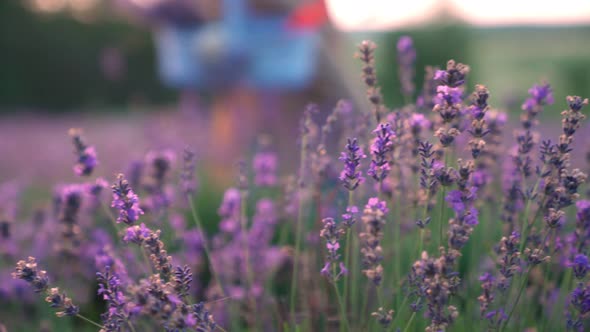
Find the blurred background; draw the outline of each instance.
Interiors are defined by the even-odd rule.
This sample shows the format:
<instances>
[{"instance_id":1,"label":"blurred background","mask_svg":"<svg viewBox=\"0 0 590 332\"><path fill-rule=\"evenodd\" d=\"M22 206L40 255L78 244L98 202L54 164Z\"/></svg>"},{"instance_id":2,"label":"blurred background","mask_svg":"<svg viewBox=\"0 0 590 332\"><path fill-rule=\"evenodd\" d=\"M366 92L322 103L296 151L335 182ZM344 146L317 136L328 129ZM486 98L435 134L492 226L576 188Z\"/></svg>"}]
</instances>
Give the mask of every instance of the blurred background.
<instances>
[{"instance_id":1,"label":"blurred background","mask_svg":"<svg viewBox=\"0 0 590 332\"><path fill-rule=\"evenodd\" d=\"M353 57L356 44L370 37L379 45L377 56L378 74L387 105L392 108L403 105L398 79L395 44L401 35L410 35L417 50L416 87L420 90L426 65L443 66L451 57L472 67L468 85L484 84L490 88L492 106L516 112L532 83L546 80L553 85L556 100L555 117L563 107L565 95L590 96L590 2L585 0L529 1L414 0L410 1L372 0L84 0L0 0L0 171L3 178L25 178L33 180L67 176L72 157L68 145L67 128L84 127L88 141L96 145L100 154L141 158L149 148L180 148L188 143L213 164L238 160L266 132L276 139L276 148L292 148L297 134L297 122L304 104L313 101L328 113L340 98L351 99L357 107L364 107L364 88L360 79L360 65ZM101 158L104 172L109 176L125 167L121 158ZM223 178L228 170L221 168L217 177Z\"/></svg>"}]
</instances>

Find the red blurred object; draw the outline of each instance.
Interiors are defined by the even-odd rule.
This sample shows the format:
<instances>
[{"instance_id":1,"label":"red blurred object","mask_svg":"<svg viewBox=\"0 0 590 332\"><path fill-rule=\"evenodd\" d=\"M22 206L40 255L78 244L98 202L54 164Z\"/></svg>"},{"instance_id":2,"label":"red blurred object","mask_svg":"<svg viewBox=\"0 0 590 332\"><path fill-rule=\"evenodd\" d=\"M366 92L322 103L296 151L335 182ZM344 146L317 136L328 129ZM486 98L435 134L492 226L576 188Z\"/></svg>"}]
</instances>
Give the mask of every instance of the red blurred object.
<instances>
[{"instance_id":1,"label":"red blurred object","mask_svg":"<svg viewBox=\"0 0 590 332\"><path fill-rule=\"evenodd\" d=\"M319 0L312 3L307 3L300 6L296 8L292 14L288 17L287 22L287 27L290 28L295 29L316 28L324 24L328 19L327 9L326 7L325 0Z\"/></svg>"}]
</instances>

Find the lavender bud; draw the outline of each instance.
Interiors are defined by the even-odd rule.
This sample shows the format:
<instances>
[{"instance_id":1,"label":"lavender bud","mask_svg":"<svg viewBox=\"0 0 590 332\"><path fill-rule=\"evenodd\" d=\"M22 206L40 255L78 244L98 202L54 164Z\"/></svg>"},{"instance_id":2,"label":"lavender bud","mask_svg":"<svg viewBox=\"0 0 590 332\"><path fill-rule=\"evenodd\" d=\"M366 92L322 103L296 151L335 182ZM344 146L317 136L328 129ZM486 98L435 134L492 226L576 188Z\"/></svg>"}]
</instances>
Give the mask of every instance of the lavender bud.
<instances>
[{"instance_id":1,"label":"lavender bud","mask_svg":"<svg viewBox=\"0 0 590 332\"><path fill-rule=\"evenodd\" d=\"M75 154L79 157L73 169L76 175L81 176L89 176L97 165L98 165L98 161L95 149L93 146L87 146L82 139L81 134L81 130L72 128L69 133L72 138L75 150Z\"/></svg>"},{"instance_id":2,"label":"lavender bud","mask_svg":"<svg viewBox=\"0 0 590 332\"><path fill-rule=\"evenodd\" d=\"M134 193L129 184L122 173L117 176L117 181L112 185L113 199L111 206L115 208L120 212L116 222L120 223L123 222L127 224L131 224L136 221L137 221L140 215L144 214L143 210L139 206L139 197Z\"/></svg>"}]
</instances>

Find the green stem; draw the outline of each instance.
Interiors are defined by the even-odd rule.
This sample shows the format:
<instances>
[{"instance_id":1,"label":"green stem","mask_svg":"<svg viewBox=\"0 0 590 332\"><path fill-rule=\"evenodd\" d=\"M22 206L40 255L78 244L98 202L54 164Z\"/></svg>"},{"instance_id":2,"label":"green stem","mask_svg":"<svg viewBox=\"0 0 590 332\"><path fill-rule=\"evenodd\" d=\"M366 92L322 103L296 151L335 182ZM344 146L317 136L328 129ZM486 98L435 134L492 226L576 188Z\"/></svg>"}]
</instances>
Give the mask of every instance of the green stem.
<instances>
[{"instance_id":1,"label":"green stem","mask_svg":"<svg viewBox=\"0 0 590 332\"><path fill-rule=\"evenodd\" d=\"M344 258L346 268L351 269L350 261L351 257L350 256L354 247L351 244L351 236L353 224L348 228L346 232L345 253L345 260ZM347 309L349 302L349 287L354 287L351 281L351 278L346 278L344 284L345 285L344 290L344 304ZM349 191L348 200L348 207L353 206L353 191ZM347 280L350 285L347 288Z\"/></svg>"},{"instance_id":2,"label":"green stem","mask_svg":"<svg viewBox=\"0 0 590 332\"><path fill-rule=\"evenodd\" d=\"M128 320L126 321L129 328L130 328L131 332L136 332L136 331L132 323Z\"/></svg>"},{"instance_id":3,"label":"green stem","mask_svg":"<svg viewBox=\"0 0 590 332\"><path fill-rule=\"evenodd\" d=\"M528 277L532 268L529 267L525 276L524 276L518 292L517 297L514 303L511 308L507 318L500 330L500 332L504 330L504 329L508 324L513 314L515 309L517 306L524 289L528 281Z\"/></svg>"},{"instance_id":4,"label":"green stem","mask_svg":"<svg viewBox=\"0 0 590 332\"><path fill-rule=\"evenodd\" d=\"M304 206L304 199L301 186L299 187L298 204L298 213L296 226L295 243L295 249L293 263L293 271L290 294L290 311L291 319L295 320L295 308L298 271L299 259L301 243ZM306 147L308 143L308 135L304 133L302 137L300 155L300 168L299 172L300 180L304 178L305 169L307 161L306 154Z\"/></svg>"},{"instance_id":5,"label":"green stem","mask_svg":"<svg viewBox=\"0 0 590 332\"><path fill-rule=\"evenodd\" d=\"M332 283L333 286L336 294L340 309L341 323L340 330L343 331L342 327L344 327L344 331L350 331L350 329L346 312L345 306L344 304L336 283Z\"/></svg>"},{"instance_id":6,"label":"green stem","mask_svg":"<svg viewBox=\"0 0 590 332\"><path fill-rule=\"evenodd\" d=\"M397 255L397 259L394 259L395 263L394 283L395 297L395 301L399 306L399 297L400 299L399 293L401 281L401 262L402 258L401 249L402 248L400 236L401 230L401 221L404 218L400 218L395 222L394 245L395 251L395 255ZM396 209L397 212L400 209Z\"/></svg>"},{"instance_id":7,"label":"green stem","mask_svg":"<svg viewBox=\"0 0 590 332\"><path fill-rule=\"evenodd\" d=\"M331 266L333 279L329 281L333 286L337 297L338 305L339 303L340 319L341 323L340 328L340 332L349 331L348 319L347 318L347 313L345 305L341 296L337 285L336 275L336 264L332 263Z\"/></svg>"},{"instance_id":8,"label":"green stem","mask_svg":"<svg viewBox=\"0 0 590 332\"><path fill-rule=\"evenodd\" d=\"M403 331L403 332L407 332L411 325L416 315L416 311L414 311L410 317L410 318L407 323Z\"/></svg>"},{"instance_id":9,"label":"green stem","mask_svg":"<svg viewBox=\"0 0 590 332\"><path fill-rule=\"evenodd\" d=\"M77 317L97 327L101 329L105 329L105 327L99 324L92 320L91 320L80 314L76 314L76 318Z\"/></svg>"},{"instance_id":10,"label":"green stem","mask_svg":"<svg viewBox=\"0 0 590 332\"><path fill-rule=\"evenodd\" d=\"M188 199L191 210L192 216L198 229L201 233L203 237L203 247L208 264L212 275L221 291L222 297L226 296L223 285L222 284L217 273L214 270L213 263L212 265L210 250L208 244L208 238L198 215L196 208L194 204L192 195L188 193Z\"/></svg>"},{"instance_id":11,"label":"green stem","mask_svg":"<svg viewBox=\"0 0 590 332\"><path fill-rule=\"evenodd\" d=\"M119 230L117 224L118 224L115 218L107 206L102 200L100 203L100 204L106 216L108 217L116 232L118 233Z\"/></svg>"},{"instance_id":12,"label":"green stem","mask_svg":"<svg viewBox=\"0 0 590 332\"><path fill-rule=\"evenodd\" d=\"M352 307L358 306L359 299L358 299L361 287L361 273L359 265L359 245L358 232L355 232L352 237L352 265L351 272L352 270L352 275L350 279L351 283L351 300L350 302ZM356 223L353 227L357 227ZM359 319L361 317L356 317Z\"/></svg>"},{"instance_id":13,"label":"green stem","mask_svg":"<svg viewBox=\"0 0 590 332\"><path fill-rule=\"evenodd\" d=\"M147 267L147 273L152 273L153 275L154 271L151 262L143 246L142 245L139 249L140 252L143 260L144 262Z\"/></svg>"},{"instance_id":14,"label":"green stem","mask_svg":"<svg viewBox=\"0 0 590 332\"><path fill-rule=\"evenodd\" d=\"M419 233L418 251L418 257L421 257L423 249L423 243L424 233L424 229L422 228L420 228Z\"/></svg>"},{"instance_id":15,"label":"green stem","mask_svg":"<svg viewBox=\"0 0 590 332\"><path fill-rule=\"evenodd\" d=\"M246 289L251 290L253 283L253 278L250 259L250 253L248 239L247 235L248 233L247 204L247 190L241 190L240 209L240 220L241 228L243 235L243 244L242 242L245 258L246 280ZM256 300L253 296L249 296L250 300L250 304L255 313L257 311L257 305ZM255 315L256 323L257 327L259 324L258 319L259 315Z\"/></svg>"},{"instance_id":16,"label":"green stem","mask_svg":"<svg viewBox=\"0 0 590 332\"><path fill-rule=\"evenodd\" d=\"M439 210L439 247L444 245L443 244L443 234L444 214L444 209L445 201L446 187L443 186L441 192L441 200Z\"/></svg>"},{"instance_id":17,"label":"green stem","mask_svg":"<svg viewBox=\"0 0 590 332\"><path fill-rule=\"evenodd\" d=\"M402 311L405 307L405 305L408 299L409 299L409 295L406 295L403 300L400 306L396 308L395 317L392 323L388 329L388 331L392 331L390 330L393 329L399 317L401 317Z\"/></svg>"}]
</instances>

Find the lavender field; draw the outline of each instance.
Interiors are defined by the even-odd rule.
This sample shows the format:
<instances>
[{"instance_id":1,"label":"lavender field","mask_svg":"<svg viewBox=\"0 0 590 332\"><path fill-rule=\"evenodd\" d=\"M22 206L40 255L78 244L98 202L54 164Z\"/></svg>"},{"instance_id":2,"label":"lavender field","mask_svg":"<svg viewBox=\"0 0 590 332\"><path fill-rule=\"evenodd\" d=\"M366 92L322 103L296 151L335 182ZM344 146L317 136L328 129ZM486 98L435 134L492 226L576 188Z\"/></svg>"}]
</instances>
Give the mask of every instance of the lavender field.
<instances>
[{"instance_id":1,"label":"lavender field","mask_svg":"<svg viewBox=\"0 0 590 332\"><path fill-rule=\"evenodd\" d=\"M302 103L295 120L286 115L273 121L294 123L263 135L259 129L240 128L244 121L170 112L145 115L42 118L24 115L5 117L0 127L1 174L0 193L0 331L590 331L590 189L586 182L590 164L590 127L586 121L587 95L555 99L550 81L535 83L513 113L487 103L493 91L469 79L470 66L453 60L427 68L423 86L415 86L416 49L411 38L404 35L396 44L397 71L405 103L385 105L376 72L375 43L362 40L355 55L368 101L363 106L344 99L329 107Z\"/></svg>"}]
</instances>

